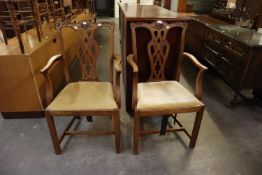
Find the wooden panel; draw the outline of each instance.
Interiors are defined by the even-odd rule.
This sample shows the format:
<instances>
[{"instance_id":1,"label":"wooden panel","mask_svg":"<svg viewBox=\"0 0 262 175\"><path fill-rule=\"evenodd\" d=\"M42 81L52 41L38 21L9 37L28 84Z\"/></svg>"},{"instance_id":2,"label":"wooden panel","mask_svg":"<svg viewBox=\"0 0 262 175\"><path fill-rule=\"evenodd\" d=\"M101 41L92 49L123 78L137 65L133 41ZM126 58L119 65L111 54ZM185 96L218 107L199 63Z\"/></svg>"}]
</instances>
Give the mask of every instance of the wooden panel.
<instances>
[{"instance_id":1,"label":"wooden panel","mask_svg":"<svg viewBox=\"0 0 262 175\"><path fill-rule=\"evenodd\" d=\"M164 6L163 7L169 10L170 10L171 6L171 0L164 0ZM178 10L178 12L179 12L179 11ZM184 12L185 12L185 11L184 10Z\"/></svg>"},{"instance_id":2,"label":"wooden panel","mask_svg":"<svg viewBox=\"0 0 262 175\"><path fill-rule=\"evenodd\" d=\"M176 13L161 7L153 5L125 5L121 3L120 2L120 6L121 10L124 14L128 20L135 20L139 19L148 20L152 20L160 18L161 19L176 21L183 20L189 20L188 16L193 16L196 14L188 13Z\"/></svg>"},{"instance_id":3,"label":"wooden panel","mask_svg":"<svg viewBox=\"0 0 262 175\"><path fill-rule=\"evenodd\" d=\"M260 89L260 92L262 92L262 68L262 61L261 57L262 53L262 49L260 48L254 48L251 53L250 55L246 55L252 58L250 61L248 69L245 77L244 78L243 87L251 89Z\"/></svg>"},{"instance_id":4,"label":"wooden panel","mask_svg":"<svg viewBox=\"0 0 262 175\"><path fill-rule=\"evenodd\" d=\"M1 81L0 88L0 112L23 111L35 111L42 110L41 105L38 99L37 93L35 87L34 81L32 81L33 76L31 70L28 59L22 55L17 56L0 56L0 83Z\"/></svg>"},{"instance_id":5,"label":"wooden panel","mask_svg":"<svg viewBox=\"0 0 262 175\"><path fill-rule=\"evenodd\" d=\"M180 12L186 12L187 4L187 0L178 0L178 6L177 11Z\"/></svg>"}]
</instances>

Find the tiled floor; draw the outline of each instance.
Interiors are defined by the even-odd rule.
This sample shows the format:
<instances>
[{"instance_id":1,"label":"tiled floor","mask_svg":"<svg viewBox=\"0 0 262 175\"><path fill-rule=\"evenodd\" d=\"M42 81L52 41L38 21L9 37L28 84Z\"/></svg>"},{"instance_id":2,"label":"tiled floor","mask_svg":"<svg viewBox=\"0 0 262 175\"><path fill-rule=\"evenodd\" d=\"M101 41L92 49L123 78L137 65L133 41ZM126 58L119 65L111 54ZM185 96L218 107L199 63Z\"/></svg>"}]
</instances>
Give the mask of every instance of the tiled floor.
<instances>
[{"instance_id":1,"label":"tiled floor","mask_svg":"<svg viewBox=\"0 0 262 175\"><path fill-rule=\"evenodd\" d=\"M124 103L121 112L121 130L122 150L120 155L115 154L114 140L112 136L92 137L78 137L71 138L70 142L65 146L63 154L58 156L54 153L45 119L21 119L5 120L0 116L0 175L32 175L41 174L60 175L75 174L79 175L84 174L122 174L134 174L138 175L153 174L159 175L170 174L196 175L197 174L206 175L210 174L215 175L254 175L261 174L262 158L262 109L260 105L251 106L242 104L235 107L230 107L230 101L234 94L231 89L210 71L208 71L204 79L203 94L203 100L206 105L206 109L203 120L197 144L194 150L188 148L188 139L183 133L175 134L168 134L164 136L153 135L143 137L140 147L140 154L135 157L132 153L133 129L133 118L129 116L125 111ZM194 88L194 81L192 77L196 70L188 63L184 63L183 70L181 77L181 83L191 90ZM109 118L100 117L94 119L94 123L88 123L83 119L81 128L100 129L111 128L111 122ZM107 68L105 61L100 61L98 71L100 72L102 81L108 77ZM159 128L159 118L144 120L143 128L155 127ZM185 115L180 115L181 120L190 128L195 114L187 114ZM115 29L115 51L119 54L119 34L118 29ZM60 131L68 119L59 118L56 122ZM106 49L106 44L101 44L100 47ZM122 93L122 102L124 102L124 93ZM101 58L106 57L103 52Z\"/></svg>"}]
</instances>

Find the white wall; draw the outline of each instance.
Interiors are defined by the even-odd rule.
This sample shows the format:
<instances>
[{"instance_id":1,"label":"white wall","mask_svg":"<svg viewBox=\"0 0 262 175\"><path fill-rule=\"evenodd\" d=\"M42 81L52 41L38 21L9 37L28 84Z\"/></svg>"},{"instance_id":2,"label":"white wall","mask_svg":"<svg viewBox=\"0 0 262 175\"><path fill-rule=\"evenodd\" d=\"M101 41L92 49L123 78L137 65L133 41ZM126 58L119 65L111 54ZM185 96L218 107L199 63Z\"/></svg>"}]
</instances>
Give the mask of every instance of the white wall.
<instances>
[{"instance_id":1,"label":"white wall","mask_svg":"<svg viewBox=\"0 0 262 175\"><path fill-rule=\"evenodd\" d=\"M120 0L115 0L115 17L118 18L119 16L119 8L118 3ZM140 4L145 5L152 5L154 0L140 0ZM137 0L121 0L121 2L124 3L132 4L136 4Z\"/></svg>"},{"instance_id":2,"label":"white wall","mask_svg":"<svg viewBox=\"0 0 262 175\"><path fill-rule=\"evenodd\" d=\"M178 0L171 0L171 6L170 10L176 12L177 12L178 2Z\"/></svg>"}]
</instances>

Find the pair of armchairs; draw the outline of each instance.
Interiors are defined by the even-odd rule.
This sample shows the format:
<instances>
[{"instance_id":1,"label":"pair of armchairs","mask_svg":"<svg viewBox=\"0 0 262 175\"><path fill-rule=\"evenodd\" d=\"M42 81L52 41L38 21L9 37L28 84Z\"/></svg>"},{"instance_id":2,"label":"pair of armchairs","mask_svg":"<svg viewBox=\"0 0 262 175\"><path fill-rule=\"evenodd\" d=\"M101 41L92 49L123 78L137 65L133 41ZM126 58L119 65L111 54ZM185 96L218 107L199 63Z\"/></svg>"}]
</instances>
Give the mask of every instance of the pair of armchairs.
<instances>
[{"instance_id":1,"label":"pair of armchairs","mask_svg":"<svg viewBox=\"0 0 262 175\"><path fill-rule=\"evenodd\" d=\"M119 111L121 106L120 87L121 59L113 54L114 48L114 24L106 22L100 23L91 23L83 21L76 24L61 24L57 26L58 36L60 42L61 54L52 57L41 71L45 77L46 89L46 98L47 106L45 113L50 133L56 154L61 154L61 149L60 144L66 135L106 135L110 134L115 135L116 154L120 152L120 116ZM180 23L169 24L162 21L158 21L153 23L131 23L133 47L133 54L129 55L127 60L133 69L133 95L132 104L134 111L134 154L138 153L139 140L142 135L168 132L183 131L190 137L190 147L194 147L195 145L204 109L204 105L201 101L202 90L201 85L204 72L207 68L200 64L195 57L187 53L182 53L183 49L183 44L186 28L186 24ZM188 91L178 82L180 73L179 64L174 66L175 80L167 80L165 73L165 66L171 48L169 43L166 39L170 30L177 29L181 33L178 37L178 57L174 61L176 64L181 62L182 56L189 59L199 70L196 83L196 91L195 96ZM78 42L76 51L81 64L81 81L77 82L70 82L70 78L63 39L62 29L69 28L78 31L76 32ZM96 72L96 66L98 55L99 45L95 38L95 34L98 28L106 27L109 31L109 61L110 65L109 72L109 82L99 82ZM140 55L137 51L137 36L136 31L142 27L150 31L151 39L147 44L147 51L149 59L151 73L146 81L142 82L139 76L140 68L137 64ZM73 123L77 121L76 127L80 122L80 116L87 116L89 120L93 115L101 115L110 116L113 122L113 127L112 131L91 132L92 131L77 131ZM55 97L51 74L54 65L58 64L60 61L63 66L64 77L67 84ZM159 131L142 131L140 121L142 117L151 116L157 116L163 116L161 130ZM190 135L176 118L176 113L197 112L192 134ZM74 116L59 139L54 120L54 116ZM173 117L180 127L179 129L167 129L167 120L169 116Z\"/></svg>"}]
</instances>

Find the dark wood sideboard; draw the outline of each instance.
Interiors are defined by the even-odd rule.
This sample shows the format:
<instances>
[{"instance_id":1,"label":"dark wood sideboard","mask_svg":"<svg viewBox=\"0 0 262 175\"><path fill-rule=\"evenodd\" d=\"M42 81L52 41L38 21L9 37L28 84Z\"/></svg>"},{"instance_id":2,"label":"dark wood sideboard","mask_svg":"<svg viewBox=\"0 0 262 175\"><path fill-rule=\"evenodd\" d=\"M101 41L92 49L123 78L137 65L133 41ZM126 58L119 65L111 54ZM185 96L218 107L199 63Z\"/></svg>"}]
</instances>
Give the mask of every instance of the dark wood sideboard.
<instances>
[{"instance_id":1,"label":"dark wood sideboard","mask_svg":"<svg viewBox=\"0 0 262 175\"><path fill-rule=\"evenodd\" d=\"M218 73L222 78L236 93L232 103L236 102L237 96L246 97L242 95L241 90L246 89L250 89L257 90L262 89L262 35L255 31L234 25L230 25L222 21L206 16L195 16L190 23L188 29L186 39L186 50L198 56L198 58L204 61Z\"/></svg>"}]
</instances>

